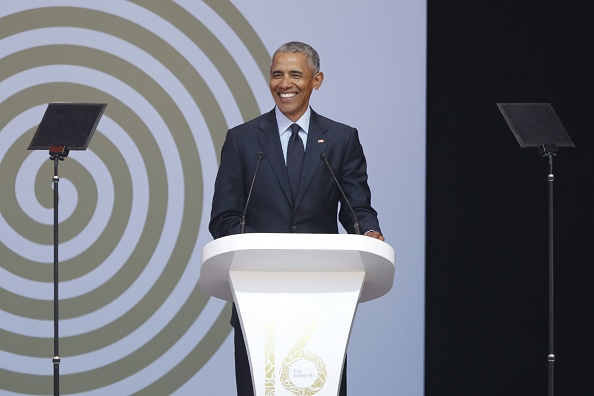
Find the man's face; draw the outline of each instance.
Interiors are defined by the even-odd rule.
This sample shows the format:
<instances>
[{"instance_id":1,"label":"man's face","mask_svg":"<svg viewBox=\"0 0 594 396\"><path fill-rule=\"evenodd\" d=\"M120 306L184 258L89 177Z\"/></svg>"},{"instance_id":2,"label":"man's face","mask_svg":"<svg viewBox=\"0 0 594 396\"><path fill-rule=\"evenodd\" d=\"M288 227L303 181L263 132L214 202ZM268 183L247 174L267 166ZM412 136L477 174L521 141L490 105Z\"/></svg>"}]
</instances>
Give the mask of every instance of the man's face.
<instances>
[{"instance_id":1,"label":"man's face","mask_svg":"<svg viewBox=\"0 0 594 396\"><path fill-rule=\"evenodd\" d=\"M319 89L323 80L323 73L319 72L314 75L310 69L307 59L307 55L300 53L277 53L273 59L270 75L270 89L276 103L281 112L292 121L297 121L304 113L307 109L310 97L313 89Z\"/></svg>"}]
</instances>

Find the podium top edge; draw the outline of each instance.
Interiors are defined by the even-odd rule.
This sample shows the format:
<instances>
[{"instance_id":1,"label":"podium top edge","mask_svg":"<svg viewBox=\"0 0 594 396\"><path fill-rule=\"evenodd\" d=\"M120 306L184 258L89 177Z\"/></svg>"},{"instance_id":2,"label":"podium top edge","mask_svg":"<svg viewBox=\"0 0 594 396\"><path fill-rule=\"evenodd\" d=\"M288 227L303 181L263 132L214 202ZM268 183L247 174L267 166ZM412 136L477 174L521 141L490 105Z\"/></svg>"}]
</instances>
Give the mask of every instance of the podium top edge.
<instances>
[{"instance_id":1,"label":"podium top edge","mask_svg":"<svg viewBox=\"0 0 594 396\"><path fill-rule=\"evenodd\" d=\"M249 233L232 235L216 239L206 244L203 249L203 262L210 258L225 252L248 250L284 250L293 251L297 250L330 251L338 250L343 251L355 251L372 253L383 257L393 263L395 262L395 251L388 243L367 236L350 234L308 234L276 233Z\"/></svg>"}]
</instances>

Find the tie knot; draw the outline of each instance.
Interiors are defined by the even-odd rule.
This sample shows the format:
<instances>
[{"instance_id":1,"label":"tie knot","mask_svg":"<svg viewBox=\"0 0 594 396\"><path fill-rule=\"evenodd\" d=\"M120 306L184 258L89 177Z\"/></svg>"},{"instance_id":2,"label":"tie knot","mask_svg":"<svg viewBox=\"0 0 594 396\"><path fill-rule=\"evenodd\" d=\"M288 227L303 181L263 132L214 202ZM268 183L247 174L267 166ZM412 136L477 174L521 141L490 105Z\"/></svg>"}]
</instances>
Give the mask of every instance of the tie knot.
<instances>
[{"instance_id":1,"label":"tie knot","mask_svg":"<svg viewBox=\"0 0 594 396\"><path fill-rule=\"evenodd\" d=\"M297 135L300 129L300 126L298 124L294 123L290 126L290 127L292 134L293 135Z\"/></svg>"}]
</instances>

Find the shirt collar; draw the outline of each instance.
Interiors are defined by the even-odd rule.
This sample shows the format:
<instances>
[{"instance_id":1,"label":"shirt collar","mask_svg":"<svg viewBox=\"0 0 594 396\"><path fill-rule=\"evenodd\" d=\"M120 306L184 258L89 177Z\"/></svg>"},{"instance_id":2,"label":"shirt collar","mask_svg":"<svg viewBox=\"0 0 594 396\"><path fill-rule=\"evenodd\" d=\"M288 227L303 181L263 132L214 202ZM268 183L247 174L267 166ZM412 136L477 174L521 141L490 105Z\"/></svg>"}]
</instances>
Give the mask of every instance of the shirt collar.
<instances>
[{"instance_id":1,"label":"shirt collar","mask_svg":"<svg viewBox=\"0 0 594 396\"><path fill-rule=\"evenodd\" d=\"M275 106L275 113L278 127L279 131L279 135L281 135L294 123L298 124L303 131L307 134L310 122L311 110L312 109L308 106L306 111L295 123L289 119L279 110L278 106Z\"/></svg>"}]
</instances>

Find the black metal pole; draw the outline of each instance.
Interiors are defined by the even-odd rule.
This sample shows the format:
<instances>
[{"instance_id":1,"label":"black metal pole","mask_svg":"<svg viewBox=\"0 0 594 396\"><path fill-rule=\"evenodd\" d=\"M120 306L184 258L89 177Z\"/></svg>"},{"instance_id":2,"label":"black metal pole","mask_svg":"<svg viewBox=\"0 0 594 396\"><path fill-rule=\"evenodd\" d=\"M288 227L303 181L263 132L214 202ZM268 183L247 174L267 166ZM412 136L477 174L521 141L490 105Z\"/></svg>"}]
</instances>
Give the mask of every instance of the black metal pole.
<instances>
[{"instance_id":1,"label":"black metal pole","mask_svg":"<svg viewBox=\"0 0 594 396\"><path fill-rule=\"evenodd\" d=\"M53 362L53 382L54 396L58 396L60 394L59 387L59 366L60 362L59 351L59 295L58 291L59 279L59 265L58 246L59 242L58 225L58 205L59 201L58 186L59 181L58 170L58 164L61 157L56 154L49 158L54 160L54 174L53 178L54 196L54 356L52 360Z\"/></svg>"},{"instance_id":2,"label":"black metal pole","mask_svg":"<svg viewBox=\"0 0 594 396\"><path fill-rule=\"evenodd\" d=\"M549 206L548 210L549 220L549 232L548 236L549 240L549 316L548 320L549 330L549 343L548 366L548 395L553 396L554 392L554 364L555 360L554 349L554 261L553 214L553 185L554 181L553 166L553 160L554 152L547 152L549 167L548 182L548 190Z\"/></svg>"}]
</instances>

